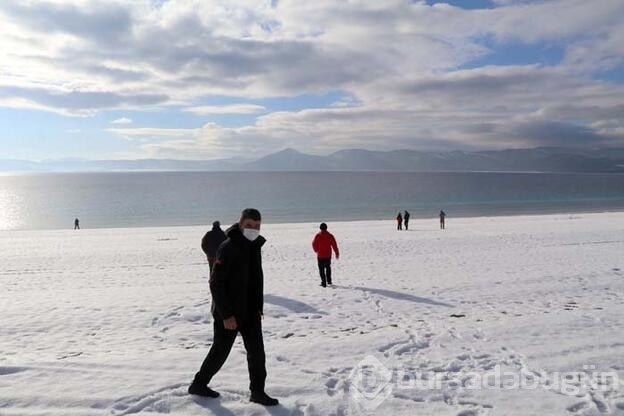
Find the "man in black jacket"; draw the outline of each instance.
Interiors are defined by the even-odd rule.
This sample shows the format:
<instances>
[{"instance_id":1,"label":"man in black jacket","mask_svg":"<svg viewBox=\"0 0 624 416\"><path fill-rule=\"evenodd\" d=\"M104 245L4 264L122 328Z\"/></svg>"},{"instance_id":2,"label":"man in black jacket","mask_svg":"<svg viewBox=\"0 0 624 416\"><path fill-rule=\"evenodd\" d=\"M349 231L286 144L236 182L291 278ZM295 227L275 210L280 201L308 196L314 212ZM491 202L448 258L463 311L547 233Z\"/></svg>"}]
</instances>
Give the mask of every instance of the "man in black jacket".
<instances>
[{"instance_id":1,"label":"man in black jacket","mask_svg":"<svg viewBox=\"0 0 624 416\"><path fill-rule=\"evenodd\" d=\"M213 227L212 230L207 232L202 239L201 246L204 253L206 254L209 265L210 272L212 270L216 256L217 251L221 243L226 239L226 235L220 227L220 221L216 221L212 223Z\"/></svg>"},{"instance_id":2,"label":"man in black jacket","mask_svg":"<svg viewBox=\"0 0 624 416\"><path fill-rule=\"evenodd\" d=\"M214 334L213 345L188 390L190 394L208 397L218 397L219 393L211 389L207 385L222 366L227 358L237 335L240 331L246 349L251 391L250 401L268 406L277 405L279 401L270 397L264 391L266 375L265 356L261 324L261 318L263 306L263 274L261 260L261 247L266 241L259 233L261 222L260 212L252 208L243 210L239 222L231 226L226 232L227 238L218 249L210 280L210 287L212 295L212 314L214 318Z\"/></svg>"}]
</instances>

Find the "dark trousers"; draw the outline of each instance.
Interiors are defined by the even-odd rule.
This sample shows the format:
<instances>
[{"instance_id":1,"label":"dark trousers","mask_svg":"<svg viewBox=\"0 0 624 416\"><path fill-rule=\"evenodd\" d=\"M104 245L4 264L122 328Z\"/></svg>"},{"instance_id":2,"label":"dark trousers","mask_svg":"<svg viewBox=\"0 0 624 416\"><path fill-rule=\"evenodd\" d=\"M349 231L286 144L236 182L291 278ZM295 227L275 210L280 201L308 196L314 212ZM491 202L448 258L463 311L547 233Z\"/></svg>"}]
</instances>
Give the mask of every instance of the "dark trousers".
<instances>
[{"instance_id":1,"label":"dark trousers","mask_svg":"<svg viewBox=\"0 0 624 416\"><path fill-rule=\"evenodd\" d=\"M446 220L442 219L440 221L440 227L441 229L445 229L445 221Z\"/></svg>"},{"instance_id":2,"label":"dark trousers","mask_svg":"<svg viewBox=\"0 0 624 416\"><path fill-rule=\"evenodd\" d=\"M408 226L409 220L404 220L404 224L405 230L408 230Z\"/></svg>"},{"instance_id":3,"label":"dark trousers","mask_svg":"<svg viewBox=\"0 0 624 416\"><path fill-rule=\"evenodd\" d=\"M318 258L318 264L319 272L321 279L321 283L324 287L327 284L332 284L331 273L331 258Z\"/></svg>"},{"instance_id":4,"label":"dark trousers","mask_svg":"<svg viewBox=\"0 0 624 416\"><path fill-rule=\"evenodd\" d=\"M247 352L247 359L250 382L249 387L251 391L264 391L266 377L265 356L260 315L250 319L236 330L229 330L225 329L223 320L214 320L214 338L212 346L199 371L195 376L194 382L203 385L207 385L224 364L231 350L237 335L239 331L242 336L245 348Z\"/></svg>"},{"instance_id":5,"label":"dark trousers","mask_svg":"<svg viewBox=\"0 0 624 416\"><path fill-rule=\"evenodd\" d=\"M397 230L402 230L402 222L397 221Z\"/></svg>"}]
</instances>

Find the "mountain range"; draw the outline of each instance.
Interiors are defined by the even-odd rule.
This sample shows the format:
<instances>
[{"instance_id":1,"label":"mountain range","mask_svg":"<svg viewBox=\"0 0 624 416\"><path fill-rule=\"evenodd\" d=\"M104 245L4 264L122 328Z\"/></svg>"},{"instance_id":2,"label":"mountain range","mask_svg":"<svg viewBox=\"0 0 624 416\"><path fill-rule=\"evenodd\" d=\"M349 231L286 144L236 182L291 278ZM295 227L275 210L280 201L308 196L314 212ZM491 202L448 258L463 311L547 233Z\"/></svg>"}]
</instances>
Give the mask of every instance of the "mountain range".
<instances>
[{"instance_id":1,"label":"mountain range","mask_svg":"<svg viewBox=\"0 0 624 416\"><path fill-rule=\"evenodd\" d=\"M92 160L70 159L36 162L20 160L0 160L0 171L9 172L71 172L126 171L405 171L414 172L467 171L564 172L609 173L624 173L624 148L579 149L575 148L541 147L530 149L512 149L496 151L472 151L425 152L412 150L374 151L359 149L341 150L325 156L305 154L293 149L287 149L256 159L237 158L213 160L185 160L163 159L120 160Z\"/></svg>"}]
</instances>

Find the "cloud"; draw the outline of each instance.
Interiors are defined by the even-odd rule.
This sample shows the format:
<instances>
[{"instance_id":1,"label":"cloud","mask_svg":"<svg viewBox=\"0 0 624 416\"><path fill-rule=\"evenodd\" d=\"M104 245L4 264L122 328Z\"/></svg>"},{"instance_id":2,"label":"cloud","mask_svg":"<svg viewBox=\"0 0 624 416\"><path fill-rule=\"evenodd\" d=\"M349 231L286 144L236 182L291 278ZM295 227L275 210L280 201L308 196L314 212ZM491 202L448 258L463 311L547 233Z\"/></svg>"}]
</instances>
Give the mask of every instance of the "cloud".
<instances>
[{"instance_id":1,"label":"cloud","mask_svg":"<svg viewBox=\"0 0 624 416\"><path fill-rule=\"evenodd\" d=\"M40 108L69 115L92 115L97 111L103 109L128 108L138 108L148 105L157 105L166 101L168 97L164 95L139 93L131 94L123 94L106 91L87 91L32 87L12 86L0 84L0 100L7 100L13 97L19 97L22 103L21 107L40 109Z\"/></svg>"},{"instance_id":2,"label":"cloud","mask_svg":"<svg viewBox=\"0 0 624 416\"><path fill-rule=\"evenodd\" d=\"M133 23L130 9L114 2L105 3L93 2L69 2L65 3L50 1L34 1L30 2L1 2L0 10L22 25L30 28L34 31L46 35L50 33L62 33L94 41L100 44L114 44L124 40L129 36Z\"/></svg>"},{"instance_id":3,"label":"cloud","mask_svg":"<svg viewBox=\"0 0 624 416\"><path fill-rule=\"evenodd\" d=\"M123 118L116 119L110 122L110 124L119 124L123 125L132 124L133 120L129 118L125 117L121 117Z\"/></svg>"},{"instance_id":4,"label":"cloud","mask_svg":"<svg viewBox=\"0 0 624 416\"><path fill-rule=\"evenodd\" d=\"M606 33L620 26L622 14L624 10L624 3L617 0L601 0L590 2L579 0L549 0L537 2L512 2L517 3L509 7L496 8L485 13L485 19L489 25L485 32L493 35L500 40L513 39L526 42L567 41L573 41L578 37L586 38L602 33Z\"/></svg>"},{"instance_id":5,"label":"cloud","mask_svg":"<svg viewBox=\"0 0 624 416\"><path fill-rule=\"evenodd\" d=\"M587 39L583 39L573 43L567 47L566 53L563 64L572 70L585 73L592 72L607 71L619 67L624 71L624 38L624 25L619 25L612 30L607 32Z\"/></svg>"},{"instance_id":6,"label":"cloud","mask_svg":"<svg viewBox=\"0 0 624 416\"><path fill-rule=\"evenodd\" d=\"M218 114L252 114L258 118L249 125L231 128L208 124L200 128L162 129L157 127L146 129L108 128L108 134L148 141L144 149L154 155L231 155L251 149L267 153L282 147L293 147L320 153L344 147L392 148L497 147L559 142L609 143L622 138L621 110L623 85L598 81L599 72L620 68L624 54L624 3L620 0L547 0L543 1L499 0L493 9L467 10L449 5L399 0L337 3L333 0L306 2L262 2L239 0L114 0L105 3L93 0L33 0L26 2L0 2L0 106L40 109L77 117L113 109L155 110L170 117L180 110L202 116ZM549 65L490 66L461 70L477 60L517 42L527 45L555 44L565 52L561 62ZM284 113L246 102L269 97L292 97L338 91L345 96L328 108ZM216 96L236 97L239 103L225 106L196 106Z\"/></svg>"},{"instance_id":7,"label":"cloud","mask_svg":"<svg viewBox=\"0 0 624 416\"><path fill-rule=\"evenodd\" d=\"M612 144L609 138L598 133L592 128L588 126L544 120L533 120L523 123L514 123L506 134L517 142L521 147L548 146L563 146L567 147L586 146L602 146Z\"/></svg>"},{"instance_id":8,"label":"cloud","mask_svg":"<svg viewBox=\"0 0 624 416\"><path fill-rule=\"evenodd\" d=\"M194 135L199 129L169 128L108 128L107 131L113 134L134 138L143 137L185 137Z\"/></svg>"},{"instance_id":9,"label":"cloud","mask_svg":"<svg viewBox=\"0 0 624 416\"><path fill-rule=\"evenodd\" d=\"M624 140L623 102L624 88L601 82L560 76L559 69L532 65L511 67L488 67L429 76L397 86L397 91L390 91L394 103L375 96L375 88L359 106L312 109L293 112L275 112L260 116L254 124L237 128L228 128L212 124L182 137L148 145L146 149L153 157L171 154L186 158L196 154L208 158L233 156L242 151L262 155L281 148L291 147L314 153L323 154L344 148L364 148L380 150L411 148L430 150L461 149L465 150L549 146L599 146L616 145Z\"/></svg>"},{"instance_id":10,"label":"cloud","mask_svg":"<svg viewBox=\"0 0 624 416\"><path fill-rule=\"evenodd\" d=\"M191 107L183 109L183 111L201 115L224 114L253 114L262 112L266 110L266 108L260 105L246 104L231 104L233 105L211 106L203 106Z\"/></svg>"},{"instance_id":11,"label":"cloud","mask_svg":"<svg viewBox=\"0 0 624 416\"><path fill-rule=\"evenodd\" d=\"M116 1L104 8L97 2L85 0L66 3L35 1L23 4L0 3L0 21L6 29L1 41L5 54L0 53L8 77L36 80L39 87L57 88L60 81L65 87L127 95L146 90L174 101L189 101L210 94L256 97L316 93L339 89L355 90L373 80L417 72L449 68L485 53L487 49L468 39L464 33L455 34L439 30L443 26L427 24L428 20L454 22L465 31L464 14L425 7L413 7L406 2L390 0L385 7L354 5L346 5L338 17L335 12L335 3L323 1L310 5L280 3L275 6L242 2L174 0L155 6L145 1ZM158 40L166 40L166 47Z\"/></svg>"}]
</instances>

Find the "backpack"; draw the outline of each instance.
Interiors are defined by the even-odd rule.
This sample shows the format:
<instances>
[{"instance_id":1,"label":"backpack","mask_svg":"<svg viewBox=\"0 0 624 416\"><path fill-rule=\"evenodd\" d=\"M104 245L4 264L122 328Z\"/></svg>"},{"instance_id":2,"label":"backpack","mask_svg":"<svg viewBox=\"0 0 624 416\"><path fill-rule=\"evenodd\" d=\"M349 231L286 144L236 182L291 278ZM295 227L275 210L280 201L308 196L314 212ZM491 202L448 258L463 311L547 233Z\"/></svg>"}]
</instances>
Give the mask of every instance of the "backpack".
<instances>
[{"instance_id":1,"label":"backpack","mask_svg":"<svg viewBox=\"0 0 624 416\"><path fill-rule=\"evenodd\" d=\"M209 242L209 232L207 232L203 237L201 243L201 247L203 252L207 255L208 255L209 248L208 250Z\"/></svg>"}]
</instances>

